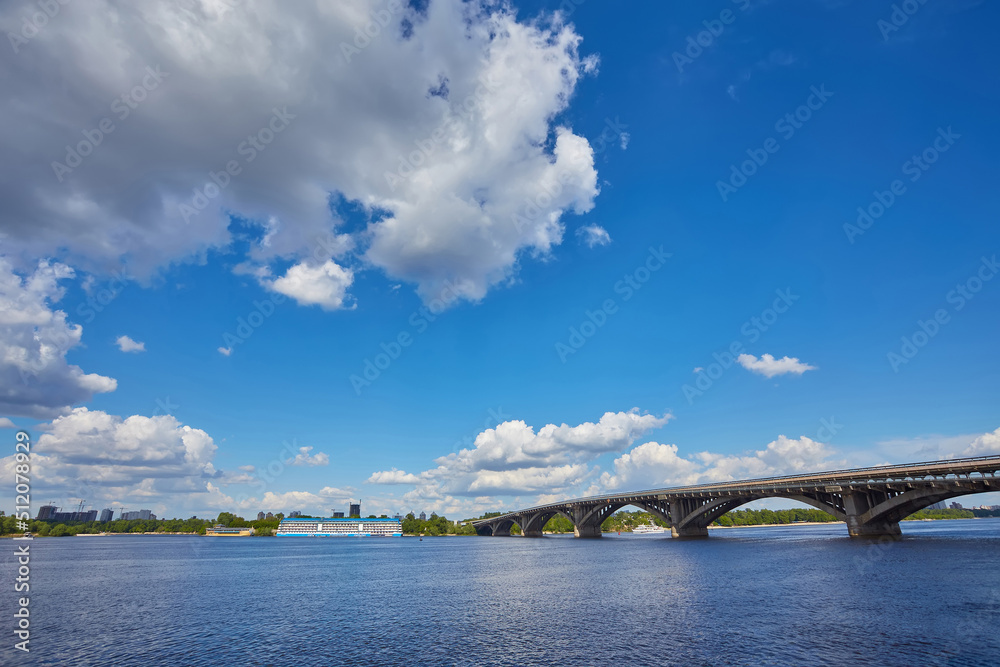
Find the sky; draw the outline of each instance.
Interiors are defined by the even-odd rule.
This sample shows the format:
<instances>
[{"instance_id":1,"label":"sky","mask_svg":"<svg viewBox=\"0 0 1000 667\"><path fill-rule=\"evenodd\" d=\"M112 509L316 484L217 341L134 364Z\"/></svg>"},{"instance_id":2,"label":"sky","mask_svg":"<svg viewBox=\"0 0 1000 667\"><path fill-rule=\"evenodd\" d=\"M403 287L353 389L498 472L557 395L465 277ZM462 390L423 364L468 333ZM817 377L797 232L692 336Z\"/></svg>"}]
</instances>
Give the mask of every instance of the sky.
<instances>
[{"instance_id":1,"label":"sky","mask_svg":"<svg viewBox=\"0 0 1000 667\"><path fill-rule=\"evenodd\" d=\"M105 0L85 6L6 2L0 10L4 102L0 112L0 432L10 444L0 466L12 478L16 428L32 436L32 504L150 509L161 516L341 511L360 498L364 514L437 512L456 519L590 494L1000 452L1000 377L996 341L1000 312L998 171L996 6L982 1L885 2L745 0L615 6L581 0L504 3L487 1L279 3L244 0L126 3ZM1000 503L1000 493L963 498L965 506Z\"/></svg>"}]
</instances>

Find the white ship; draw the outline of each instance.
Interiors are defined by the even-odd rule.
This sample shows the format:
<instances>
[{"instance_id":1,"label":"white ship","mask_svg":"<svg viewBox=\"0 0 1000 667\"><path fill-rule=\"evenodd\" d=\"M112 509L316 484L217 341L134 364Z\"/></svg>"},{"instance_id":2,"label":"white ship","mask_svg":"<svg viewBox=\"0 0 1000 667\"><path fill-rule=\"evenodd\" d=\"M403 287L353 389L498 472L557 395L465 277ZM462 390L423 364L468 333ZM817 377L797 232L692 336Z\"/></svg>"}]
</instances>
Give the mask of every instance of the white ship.
<instances>
[{"instance_id":1,"label":"white ship","mask_svg":"<svg viewBox=\"0 0 1000 667\"><path fill-rule=\"evenodd\" d=\"M401 537L403 532L400 519L380 518L285 518L281 522L275 536L283 537Z\"/></svg>"},{"instance_id":2,"label":"white ship","mask_svg":"<svg viewBox=\"0 0 1000 667\"><path fill-rule=\"evenodd\" d=\"M633 527L632 533L637 535L660 534L667 532L668 529L654 524L651 521L650 523Z\"/></svg>"}]
</instances>

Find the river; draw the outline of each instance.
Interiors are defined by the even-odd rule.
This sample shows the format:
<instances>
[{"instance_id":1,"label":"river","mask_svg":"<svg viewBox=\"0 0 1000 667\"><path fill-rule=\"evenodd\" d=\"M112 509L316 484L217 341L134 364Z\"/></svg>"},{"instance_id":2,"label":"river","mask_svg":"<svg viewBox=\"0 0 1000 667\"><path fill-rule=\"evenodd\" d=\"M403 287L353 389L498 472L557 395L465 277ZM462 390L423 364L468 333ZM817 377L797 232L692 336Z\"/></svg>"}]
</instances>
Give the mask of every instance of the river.
<instances>
[{"instance_id":1,"label":"river","mask_svg":"<svg viewBox=\"0 0 1000 667\"><path fill-rule=\"evenodd\" d=\"M843 525L782 526L712 530L710 539L688 541L659 536L608 535L596 541L557 535L539 539L470 537L408 538L210 538L194 536L127 536L36 538L31 544L31 653L13 651L14 541L0 539L4 626L0 663L14 665L387 665L818 665L999 665L1000 653L1000 519L903 523L904 540L885 543L850 540Z\"/></svg>"}]
</instances>

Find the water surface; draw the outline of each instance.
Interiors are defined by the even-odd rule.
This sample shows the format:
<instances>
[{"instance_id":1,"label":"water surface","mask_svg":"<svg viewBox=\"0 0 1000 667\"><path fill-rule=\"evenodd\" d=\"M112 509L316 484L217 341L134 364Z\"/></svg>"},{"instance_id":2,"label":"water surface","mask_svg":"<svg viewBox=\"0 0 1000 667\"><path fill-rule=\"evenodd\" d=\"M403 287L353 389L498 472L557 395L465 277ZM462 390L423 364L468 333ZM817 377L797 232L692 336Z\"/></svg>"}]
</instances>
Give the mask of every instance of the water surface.
<instances>
[{"instance_id":1,"label":"water surface","mask_svg":"<svg viewBox=\"0 0 1000 667\"><path fill-rule=\"evenodd\" d=\"M1000 519L903 523L904 540L882 544L850 540L843 525L793 526L712 530L710 539L689 541L657 536L610 535L595 541L556 536L541 539L453 537L415 539L209 538L194 536L130 536L42 538L32 541L32 650L28 658L12 650L12 623L4 622L2 664L63 665L552 665L950 665L1000 665ZM9 619L13 606L13 542L2 539L3 616Z\"/></svg>"}]
</instances>

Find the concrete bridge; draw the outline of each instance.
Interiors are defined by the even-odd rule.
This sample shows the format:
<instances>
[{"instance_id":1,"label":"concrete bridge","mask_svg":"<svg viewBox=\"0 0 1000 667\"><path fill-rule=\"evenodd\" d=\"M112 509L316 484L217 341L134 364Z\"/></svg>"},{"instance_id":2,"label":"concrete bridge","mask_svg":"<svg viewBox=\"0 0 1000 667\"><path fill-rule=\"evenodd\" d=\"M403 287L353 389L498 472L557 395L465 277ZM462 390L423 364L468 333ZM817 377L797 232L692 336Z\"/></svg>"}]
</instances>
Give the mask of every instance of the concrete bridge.
<instances>
[{"instance_id":1,"label":"concrete bridge","mask_svg":"<svg viewBox=\"0 0 1000 667\"><path fill-rule=\"evenodd\" d=\"M616 511L631 504L667 522L674 537L708 537L708 525L724 514L748 502L765 498L786 498L802 502L827 512L847 524L850 537L901 535L899 520L937 502L958 496L1000 490L1000 456L986 456L778 477L596 496L538 506L472 522L479 535L508 536L515 523L526 537L541 536L543 527L555 514L562 514L573 523L575 537L601 538L601 524Z\"/></svg>"}]
</instances>

